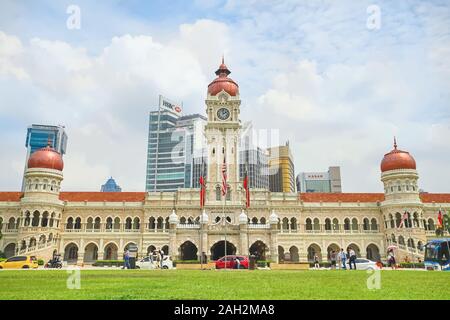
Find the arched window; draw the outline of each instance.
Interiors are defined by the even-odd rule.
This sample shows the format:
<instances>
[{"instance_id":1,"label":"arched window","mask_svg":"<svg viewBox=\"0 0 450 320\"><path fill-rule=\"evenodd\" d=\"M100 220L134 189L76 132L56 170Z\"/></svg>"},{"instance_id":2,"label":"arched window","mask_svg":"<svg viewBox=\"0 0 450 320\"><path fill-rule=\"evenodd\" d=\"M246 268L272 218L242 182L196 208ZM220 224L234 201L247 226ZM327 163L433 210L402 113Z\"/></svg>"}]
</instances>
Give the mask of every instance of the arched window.
<instances>
[{"instance_id":1,"label":"arched window","mask_svg":"<svg viewBox=\"0 0 450 320\"><path fill-rule=\"evenodd\" d=\"M181 217L180 220L180 222L179 223L184 225L185 223L186 225L186 218L185 217Z\"/></svg>"},{"instance_id":2,"label":"arched window","mask_svg":"<svg viewBox=\"0 0 450 320\"><path fill-rule=\"evenodd\" d=\"M288 230L289 228L289 219L286 217L282 219L282 226L283 230Z\"/></svg>"},{"instance_id":3,"label":"arched window","mask_svg":"<svg viewBox=\"0 0 450 320\"><path fill-rule=\"evenodd\" d=\"M258 223L258 219L255 217L253 217L251 221L253 225L254 224L257 224Z\"/></svg>"},{"instance_id":4,"label":"arched window","mask_svg":"<svg viewBox=\"0 0 450 320\"><path fill-rule=\"evenodd\" d=\"M358 220L355 218L353 218L352 221L352 230L358 230Z\"/></svg>"},{"instance_id":5,"label":"arched window","mask_svg":"<svg viewBox=\"0 0 450 320\"><path fill-rule=\"evenodd\" d=\"M363 230L365 230L366 231L370 229L369 219L368 218L364 218L363 221Z\"/></svg>"},{"instance_id":6,"label":"arched window","mask_svg":"<svg viewBox=\"0 0 450 320\"><path fill-rule=\"evenodd\" d=\"M133 221L133 229L137 230L140 229L140 219L137 217L135 217Z\"/></svg>"},{"instance_id":7,"label":"arched window","mask_svg":"<svg viewBox=\"0 0 450 320\"><path fill-rule=\"evenodd\" d=\"M33 213L32 226L35 227L39 226L39 219L40 215L38 211L36 211Z\"/></svg>"},{"instance_id":8,"label":"arched window","mask_svg":"<svg viewBox=\"0 0 450 320\"><path fill-rule=\"evenodd\" d=\"M308 218L307 217L305 226L306 230L312 230L312 222L310 218Z\"/></svg>"},{"instance_id":9,"label":"arched window","mask_svg":"<svg viewBox=\"0 0 450 320\"><path fill-rule=\"evenodd\" d=\"M313 222L314 226L314 230L320 230L320 222L318 218L314 218Z\"/></svg>"},{"instance_id":10,"label":"arched window","mask_svg":"<svg viewBox=\"0 0 450 320\"><path fill-rule=\"evenodd\" d=\"M114 220L114 230L116 231L120 230L120 227L121 221L119 217L116 217Z\"/></svg>"},{"instance_id":11,"label":"arched window","mask_svg":"<svg viewBox=\"0 0 450 320\"><path fill-rule=\"evenodd\" d=\"M326 218L325 221L325 230L329 230L333 229L331 227L331 220L328 218Z\"/></svg>"},{"instance_id":12,"label":"arched window","mask_svg":"<svg viewBox=\"0 0 450 320\"><path fill-rule=\"evenodd\" d=\"M94 221L94 229L98 229L96 230L100 229L101 224L101 220L100 217L96 217Z\"/></svg>"},{"instance_id":13,"label":"arched window","mask_svg":"<svg viewBox=\"0 0 450 320\"><path fill-rule=\"evenodd\" d=\"M266 224L266 220L263 216L260 220L260 224L264 224L265 225Z\"/></svg>"},{"instance_id":14,"label":"arched window","mask_svg":"<svg viewBox=\"0 0 450 320\"><path fill-rule=\"evenodd\" d=\"M344 230L350 230L350 220L349 218L345 218L344 221Z\"/></svg>"},{"instance_id":15,"label":"arched window","mask_svg":"<svg viewBox=\"0 0 450 320\"><path fill-rule=\"evenodd\" d=\"M220 186L216 186L215 192L216 194L216 201L220 201L221 199L221 190Z\"/></svg>"},{"instance_id":16,"label":"arched window","mask_svg":"<svg viewBox=\"0 0 450 320\"><path fill-rule=\"evenodd\" d=\"M94 226L93 219L94 218L90 217L87 219L87 223L86 226L87 230L92 230Z\"/></svg>"},{"instance_id":17,"label":"arched window","mask_svg":"<svg viewBox=\"0 0 450 320\"><path fill-rule=\"evenodd\" d=\"M158 217L157 222L157 229L163 229L163 227L164 221L162 217Z\"/></svg>"},{"instance_id":18,"label":"arched window","mask_svg":"<svg viewBox=\"0 0 450 320\"><path fill-rule=\"evenodd\" d=\"M374 218L372 218L371 221L371 230L378 230L378 224L376 219Z\"/></svg>"},{"instance_id":19,"label":"arched window","mask_svg":"<svg viewBox=\"0 0 450 320\"><path fill-rule=\"evenodd\" d=\"M149 220L149 229L153 230L154 228L155 230L155 224L156 226L155 222L155 218L154 217L150 217Z\"/></svg>"},{"instance_id":20,"label":"arched window","mask_svg":"<svg viewBox=\"0 0 450 320\"><path fill-rule=\"evenodd\" d=\"M401 219L402 219L401 215L398 211L395 215L395 217L396 227L399 228L401 223Z\"/></svg>"},{"instance_id":21,"label":"arched window","mask_svg":"<svg viewBox=\"0 0 450 320\"><path fill-rule=\"evenodd\" d=\"M291 230L297 230L297 221L295 217L291 218Z\"/></svg>"},{"instance_id":22,"label":"arched window","mask_svg":"<svg viewBox=\"0 0 450 320\"><path fill-rule=\"evenodd\" d=\"M113 225L113 221L111 217L108 217L106 220L106 228L107 230L111 230Z\"/></svg>"},{"instance_id":23,"label":"arched window","mask_svg":"<svg viewBox=\"0 0 450 320\"><path fill-rule=\"evenodd\" d=\"M81 218L79 217L78 216L75 220L75 221L74 229L78 229L77 230L81 229Z\"/></svg>"},{"instance_id":24,"label":"arched window","mask_svg":"<svg viewBox=\"0 0 450 320\"><path fill-rule=\"evenodd\" d=\"M389 214L390 226L391 228L395 228L395 222L392 214Z\"/></svg>"},{"instance_id":25,"label":"arched window","mask_svg":"<svg viewBox=\"0 0 450 320\"><path fill-rule=\"evenodd\" d=\"M66 228L67 229L73 229L73 219L74 218L70 217L67 219Z\"/></svg>"},{"instance_id":26,"label":"arched window","mask_svg":"<svg viewBox=\"0 0 450 320\"><path fill-rule=\"evenodd\" d=\"M339 226L339 222L337 218L334 218L333 221L333 228L334 230L338 230L340 229Z\"/></svg>"},{"instance_id":27,"label":"arched window","mask_svg":"<svg viewBox=\"0 0 450 320\"><path fill-rule=\"evenodd\" d=\"M428 230L433 231L435 230L435 226L434 221L432 218L429 218L428 221Z\"/></svg>"},{"instance_id":28,"label":"arched window","mask_svg":"<svg viewBox=\"0 0 450 320\"><path fill-rule=\"evenodd\" d=\"M132 226L132 220L129 216L126 220L125 225L125 229L127 230L131 230Z\"/></svg>"}]
</instances>

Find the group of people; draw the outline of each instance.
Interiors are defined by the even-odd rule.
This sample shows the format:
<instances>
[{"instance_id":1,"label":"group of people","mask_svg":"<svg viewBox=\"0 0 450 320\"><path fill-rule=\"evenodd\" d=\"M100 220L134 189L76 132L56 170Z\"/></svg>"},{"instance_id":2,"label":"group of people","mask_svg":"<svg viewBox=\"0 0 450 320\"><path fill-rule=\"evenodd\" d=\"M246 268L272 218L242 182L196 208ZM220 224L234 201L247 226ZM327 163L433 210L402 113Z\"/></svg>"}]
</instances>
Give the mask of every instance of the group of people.
<instances>
[{"instance_id":1,"label":"group of people","mask_svg":"<svg viewBox=\"0 0 450 320\"><path fill-rule=\"evenodd\" d=\"M356 258L357 260L356 252L351 248L347 248L347 252L346 253L342 247L339 253L334 250L333 249L330 253L331 269L336 269L337 266L342 269L346 270L347 268L346 262L349 261L349 269L352 270L352 269L356 270ZM314 256L314 266L315 270L320 268L319 257L316 253Z\"/></svg>"},{"instance_id":2,"label":"group of people","mask_svg":"<svg viewBox=\"0 0 450 320\"><path fill-rule=\"evenodd\" d=\"M149 255L150 262L155 265L156 268L163 268L163 265L164 251L161 249L157 250L153 250ZM125 250L123 258L124 262L122 269L131 269L130 260L130 254L129 249Z\"/></svg>"}]
</instances>

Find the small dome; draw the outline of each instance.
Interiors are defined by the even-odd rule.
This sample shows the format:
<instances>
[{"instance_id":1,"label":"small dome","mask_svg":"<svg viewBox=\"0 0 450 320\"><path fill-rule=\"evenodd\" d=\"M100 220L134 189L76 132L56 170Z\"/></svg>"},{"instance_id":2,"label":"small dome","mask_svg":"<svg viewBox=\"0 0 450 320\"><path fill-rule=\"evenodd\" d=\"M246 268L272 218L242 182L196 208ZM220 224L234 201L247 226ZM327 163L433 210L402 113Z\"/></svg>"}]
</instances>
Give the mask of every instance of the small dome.
<instances>
[{"instance_id":1,"label":"small dome","mask_svg":"<svg viewBox=\"0 0 450 320\"><path fill-rule=\"evenodd\" d=\"M242 224L247 224L248 222L248 217L244 211L245 210L242 210L240 215L239 216L239 223Z\"/></svg>"},{"instance_id":2,"label":"small dome","mask_svg":"<svg viewBox=\"0 0 450 320\"><path fill-rule=\"evenodd\" d=\"M32 153L28 161L28 168L41 168L52 169L62 171L64 166L63 162L62 157L58 152L49 145L49 146L40 149Z\"/></svg>"},{"instance_id":3,"label":"small dome","mask_svg":"<svg viewBox=\"0 0 450 320\"><path fill-rule=\"evenodd\" d=\"M270 216L269 217L269 223L272 224L278 224L278 216L275 212L275 210L272 210L272 212Z\"/></svg>"},{"instance_id":4,"label":"small dome","mask_svg":"<svg viewBox=\"0 0 450 320\"><path fill-rule=\"evenodd\" d=\"M239 94L239 87L236 82L227 76L231 73L227 67L224 63L224 59L222 57L222 63L218 69L215 73L218 77L214 80L208 85L208 94L215 96L223 90L233 97Z\"/></svg>"},{"instance_id":5,"label":"small dome","mask_svg":"<svg viewBox=\"0 0 450 320\"><path fill-rule=\"evenodd\" d=\"M177 214L176 215L175 210L173 210L171 214L169 216L169 223L172 224L177 224L179 222Z\"/></svg>"},{"instance_id":6,"label":"small dome","mask_svg":"<svg viewBox=\"0 0 450 320\"><path fill-rule=\"evenodd\" d=\"M390 170L403 169L416 169L416 163L413 157L408 152L397 149L397 143L394 137L394 149L388 153L384 155L383 159L382 159L380 167L382 172L385 172Z\"/></svg>"}]
</instances>

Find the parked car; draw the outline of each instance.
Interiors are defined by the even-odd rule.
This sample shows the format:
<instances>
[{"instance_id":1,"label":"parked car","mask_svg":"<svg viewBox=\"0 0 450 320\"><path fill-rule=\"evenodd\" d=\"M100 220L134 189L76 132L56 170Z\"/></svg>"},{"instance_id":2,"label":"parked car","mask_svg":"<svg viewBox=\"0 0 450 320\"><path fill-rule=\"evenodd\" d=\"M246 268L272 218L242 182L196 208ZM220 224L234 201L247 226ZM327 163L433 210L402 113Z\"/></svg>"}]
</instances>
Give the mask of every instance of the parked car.
<instances>
[{"instance_id":1,"label":"parked car","mask_svg":"<svg viewBox=\"0 0 450 320\"><path fill-rule=\"evenodd\" d=\"M376 262L372 261L368 259L362 258L357 258L355 261L357 270L375 270L380 269ZM347 269L349 269L349 262L347 258L346 265Z\"/></svg>"},{"instance_id":2,"label":"parked car","mask_svg":"<svg viewBox=\"0 0 450 320\"><path fill-rule=\"evenodd\" d=\"M38 268L38 261L36 257L34 256L14 256L2 262L0 262L0 269L34 269Z\"/></svg>"},{"instance_id":3,"label":"parked car","mask_svg":"<svg viewBox=\"0 0 450 320\"><path fill-rule=\"evenodd\" d=\"M228 255L216 260L215 265L216 269L222 269L226 268L228 269L232 269L236 268L236 258L239 259L241 265L240 268L244 269L248 269L249 265L249 260L247 256Z\"/></svg>"},{"instance_id":4,"label":"parked car","mask_svg":"<svg viewBox=\"0 0 450 320\"><path fill-rule=\"evenodd\" d=\"M151 261L149 256L148 256L136 261L136 268L139 269L156 269L160 266L160 262L155 260ZM170 256L167 255L163 257L162 269L173 269L173 261L172 261Z\"/></svg>"}]
</instances>

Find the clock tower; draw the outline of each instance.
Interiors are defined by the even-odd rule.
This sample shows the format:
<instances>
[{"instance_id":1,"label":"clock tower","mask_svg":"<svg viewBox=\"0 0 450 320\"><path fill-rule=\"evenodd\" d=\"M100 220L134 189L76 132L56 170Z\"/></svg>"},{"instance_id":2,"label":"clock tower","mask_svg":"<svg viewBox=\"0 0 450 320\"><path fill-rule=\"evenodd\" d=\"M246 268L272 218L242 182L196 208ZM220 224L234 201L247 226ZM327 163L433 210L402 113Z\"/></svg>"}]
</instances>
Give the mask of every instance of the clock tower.
<instances>
[{"instance_id":1,"label":"clock tower","mask_svg":"<svg viewBox=\"0 0 450 320\"><path fill-rule=\"evenodd\" d=\"M222 180L222 169L225 161L227 169L227 174L228 190L227 201L236 201L238 196L239 180L239 144L241 124L239 119L240 107L239 85L227 76L231 73L224 63L223 57L222 62L215 74L218 76L208 85L207 97L205 102L208 122L205 128L205 134L207 142L208 161L207 188L209 192L207 197L208 201L224 201L220 191Z\"/></svg>"}]
</instances>

